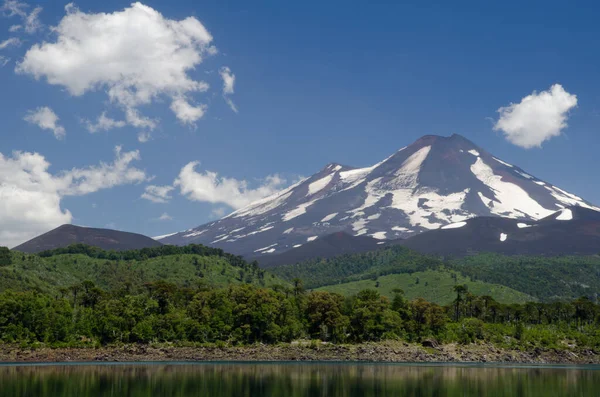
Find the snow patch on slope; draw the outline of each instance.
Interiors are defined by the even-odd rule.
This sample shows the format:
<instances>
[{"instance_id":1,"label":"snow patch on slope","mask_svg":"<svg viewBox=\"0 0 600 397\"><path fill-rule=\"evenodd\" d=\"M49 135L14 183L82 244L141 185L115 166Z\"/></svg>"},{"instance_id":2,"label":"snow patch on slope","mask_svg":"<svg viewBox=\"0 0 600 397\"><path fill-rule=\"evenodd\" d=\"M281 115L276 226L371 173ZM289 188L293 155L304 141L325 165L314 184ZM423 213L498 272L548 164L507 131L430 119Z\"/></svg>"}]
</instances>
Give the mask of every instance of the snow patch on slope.
<instances>
[{"instance_id":1,"label":"snow patch on slope","mask_svg":"<svg viewBox=\"0 0 600 397\"><path fill-rule=\"evenodd\" d=\"M317 193L325 188L332 180L335 174L333 173L332 173L308 185L308 192L307 196L311 196Z\"/></svg>"},{"instance_id":2,"label":"snow patch on slope","mask_svg":"<svg viewBox=\"0 0 600 397\"><path fill-rule=\"evenodd\" d=\"M573 219L573 213L571 209L562 209L559 214L555 219L558 220L564 221L568 221Z\"/></svg>"},{"instance_id":3,"label":"snow patch on slope","mask_svg":"<svg viewBox=\"0 0 600 397\"><path fill-rule=\"evenodd\" d=\"M313 200L299 205L297 207L290 211L286 213L282 216L282 220L285 222L289 221L293 219L306 213L306 208L314 204L317 200Z\"/></svg>"},{"instance_id":4,"label":"snow patch on slope","mask_svg":"<svg viewBox=\"0 0 600 397\"><path fill-rule=\"evenodd\" d=\"M335 213L333 213L326 216L322 219L321 218L321 222L328 222L334 219L338 214L337 212Z\"/></svg>"},{"instance_id":5,"label":"snow patch on slope","mask_svg":"<svg viewBox=\"0 0 600 397\"><path fill-rule=\"evenodd\" d=\"M157 240L157 241L177 234L180 232L176 232L168 234L152 237L152 239Z\"/></svg>"},{"instance_id":6,"label":"snow patch on slope","mask_svg":"<svg viewBox=\"0 0 600 397\"><path fill-rule=\"evenodd\" d=\"M501 233L500 236L500 241L503 242L507 240L508 236L507 234L503 233Z\"/></svg>"},{"instance_id":7,"label":"snow patch on slope","mask_svg":"<svg viewBox=\"0 0 600 397\"><path fill-rule=\"evenodd\" d=\"M508 167L513 168L514 166L499 159L495 157L493 157L493 159L502 164Z\"/></svg>"},{"instance_id":8,"label":"snow patch on slope","mask_svg":"<svg viewBox=\"0 0 600 397\"><path fill-rule=\"evenodd\" d=\"M571 206L576 206L578 205L593 210L600 211L600 208L593 206L587 204L579 197L554 186L547 186L547 185L543 187L545 187L556 200L566 205Z\"/></svg>"},{"instance_id":9,"label":"snow patch on slope","mask_svg":"<svg viewBox=\"0 0 600 397\"><path fill-rule=\"evenodd\" d=\"M467 222L462 221L464 222L459 222L446 225L441 227L441 229L452 229L461 228L468 224L467 223Z\"/></svg>"},{"instance_id":10,"label":"snow patch on slope","mask_svg":"<svg viewBox=\"0 0 600 397\"><path fill-rule=\"evenodd\" d=\"M260 248L254 251L255 252L260 252L268 250L278 245L277 243L270 245L266 247Z\"/></svg>"},{"instance_id":11,"label":"snow patch on slope","mask_svg":"<svg viewBox=\"0 0 600 397\"><path fill-rule=\"evenodd\" d=\"M376 239L382 240L386 239L386 233L388 233L384 231L382 232L378 232L371 234L372 237Z\"/></svg>"},{"instance_id":12,"label":"snow patch on slope","mask_svg":"<svg viewBox=\"0 0 600 397\"><path fill-rule=\"evenodd\" d=\"M483 202L487 206L491 213L501 216L507 216L516 218L521 217L523 213L534 219L539 219L555 212L547 209L531 198L527 192L517 185L509 182L502 181L502 177L494 174L492 169L479 157L475 163L471 166L471 170L474 175L494 192L495 196L491 203L486 203L483 199L484 195L480 194Z\"/></svg>"}]
</instances>

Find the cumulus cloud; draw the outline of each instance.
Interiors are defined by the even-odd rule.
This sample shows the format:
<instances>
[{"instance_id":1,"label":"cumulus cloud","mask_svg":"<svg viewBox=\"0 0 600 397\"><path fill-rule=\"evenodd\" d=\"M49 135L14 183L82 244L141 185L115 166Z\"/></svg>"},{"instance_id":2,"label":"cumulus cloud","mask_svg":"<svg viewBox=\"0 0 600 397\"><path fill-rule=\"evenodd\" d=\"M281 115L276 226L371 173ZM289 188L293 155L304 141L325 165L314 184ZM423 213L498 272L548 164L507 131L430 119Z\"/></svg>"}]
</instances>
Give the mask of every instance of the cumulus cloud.
<instances>
[{"instance_id":1,"label":"cumulus cloud","mask_svg":"<svg viewBox=\"0 0 600 397\"><path fill-rule=\"evenodd\" d=\"M32 34L43 28L43 25L39 19L39 15L43 9L39 6L34 8L31 12L28 12L29 4L15 0L5 0L0 10L5 17L19 17L22 21L22 25L14 25L9 28L9 32L15 32L22 29L27 33Z\"/></svg>"},{"instance_id":2,"label":"cumulus cloud","mask_svg":"<svg viewBox=\"0 0 600 397\"><path fill-rule=\"evenodd\" d=\"M231 72L230 68L225 66L219 70L220 75L223 81L223 87L222 91L223 93L223 97L232 110L237 114L238 110L236 106L229 96L234 93L235 75Z\"/></svg>"},{"instance_id":3,"label":"cumulus cloud","mask_svg":"<svg viewBox=\"0 0 600 397\"><path fill-rule=\"evenodd\" d=\"M13 37L0 42L0 50L13 46L18 46L22 43L21 42L18 38Z\"/></svg>"},{"instance_id":4,"label":"cumulus cloud","mask_svg":"<svg viewBox=\"0 0 600 397\"><path fill-rule=\"evenodd\" d=\"M169 193L175 189L175 188L169 185L165 186L150 185L146 187L144 192L141 196L141 198L151 201L155 203L167 203L172 197Z\"/></svg>"},{"instance_id":5,"label":"cumulus cloud","mask_svg":"<svg viewBox=\"0 0 600 397\"><path fill-rule=\"evenodd\" d=\"M56 139L63 139L66 134L65 128L58 124L59 118L50 107L40 107L34 110L30 110L24 118L24 120L30 123L38 126L39 128L52 131Z\"/></svg>"},{"instance_id":6,"label":"cumulus cloud","mask_svg":"<svg viewBox=\"0 0 600 397\"><path fill-rule=\"evenodd\" d=\"M0 67L4 67L5 66L10 62L10 58L4 56L0 56Z\"/></svg>"},{"instance_id":7,"label":"cumulus cloud","mask_svg":"<svg viewBox=\"0 0 600 397\"><path fill-rule=\"evenodd\" d=\"M125 184L131 184L143 182L149 179L144 171L135 167L131 166L132 162L141 158L139 150L123 152L121 146L115 146L115 160L111 163L106 163L102 162L98 165L80 169L75 168L66 172L61 175L62 187L58 190L64 195L83 195L95 192L99 190Z\"/></svg>"},{"instance_id":8,"label":"cumulus cloud","mask_svg":"<svg viewBox=\"0 0 600 397\"><path fill-rule=\"evenodd\" d=\"M165 212L166 213L161 214L160 218L159 216L158 219L160 221L168 221L173 219L169 214Z\"/></svg>"},{"instance_id":9,"label":"cumulus cloud","mask_svg":"<svg viewBox=\"0 0 600 397\"><path fill-rule=\"evenodd\" d=\"M195 122L203 117L205 113L206 109L206 105L192 106L186 99L182 98L177 98L173 100L171 106L171 110L176 114L178 119L185 124L194 125Z\"/></svg>"},{"instance_id":10,"label":"cumulus cloud","mask_svg":"<svg viewBox=\"0 0 600 397\"><path fill-rule=\"evenodd\" d=\"M87 130L91 133L95 133L101 131L107 131L111 130L115 128L121 128L126 126L126 121L121 121L115 120L107 116L106 117L106 112L103 112L97 119L95 123L94 123L87 119L83 120Z\"/></svg>"},{"instance_id":11,"label":"cumulus cloud","mask_svg":"<svg viewBox=\"0 0 600 397\"><path fill-rule=\"evenodd\" d=\"M20 152L13 152L11 156L5 156L0 152L0 244L11 247L58 226L72 221L72 215L70 211L61 208L61 200L64 196L81 195L120 185L143 182L148 179L145 173L129 164L134 160L140 159L137 151L124 153L117 146L114 162L109 164L103 163L85 168L75 168L53 174L49 171L50 163L40 153Z\"/></svg>"},{"instance_id":12,"label":"cumulus cloud","mask_svg":"<svg viewBox=\"0 0 600 397\"><path fill-rule=\"evenodd\" d=\"M566 128L569 111L577 106L577 96L569 93L559 84L555 84L547 91L535 92L523 98L520 103L512 103L508 106L498 109L500 117L494 126L494 130L503 132L507 140L516 145L527 149L537 147L547 140L560 135L562 130Z\"/></svg>"},{"instance_id":13,"label":"cumulus cloud","mask_svg":"<svg viewBox=\"0 0 600 397\"><path fill-rule=\"evenodd\" d=\"M194 17L177 20L168 19L152 8L137 2L124 10L111 13L84 13L71 4L66 6L66 14L53 30L57 40L33 45L15 69L19 73L32 75L37 79L44 78L49 84L64 87L72 96L80 96L90 91L106 90L111 101L123 109L128 123L139 128L154 129L157 122L140 114L138 109L163 97L171 99L171 110L182 123L192 123L204 114L203 105L193 106L187 101L191 94L206 91L209 87L206 82L195 80L188 74L202 63L205 57L217 52L211 45L213 38L204 26Z\"/></svg>"},{"instance_id":14,"label":"cumulus cloud","mask_svg":"<svg viewBox=\"0 0 600 397\"><path fill-rule=\"evenodd\" d=\"M234 178L220 177L217 173L209 171L203 172L195 171L200 162L191 162L182 168L177 179L175 180L174 185L180 189L180 193L190 200L213 203L220 203L225 204L235 209L241 208L255 201L270 195L280 190L285 183L285 181L277 175L268 176L260 185L254 188L250 188L248 182L244 180L238 180Z\"/></svg>"}]
</instances>

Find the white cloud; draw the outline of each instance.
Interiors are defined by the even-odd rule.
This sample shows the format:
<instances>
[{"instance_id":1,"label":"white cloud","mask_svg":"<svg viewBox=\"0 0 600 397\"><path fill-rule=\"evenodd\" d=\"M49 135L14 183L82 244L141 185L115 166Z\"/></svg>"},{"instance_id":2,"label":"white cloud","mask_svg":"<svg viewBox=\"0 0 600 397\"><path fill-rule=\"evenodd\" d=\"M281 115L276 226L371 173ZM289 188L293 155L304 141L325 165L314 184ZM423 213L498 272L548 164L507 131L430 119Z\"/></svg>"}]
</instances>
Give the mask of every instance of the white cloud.
<instances>
[{"instance_id":1,"label":"white cloud","mask_svg":"<svg viewBox=\"0 0 600 397\"><path fill-rule=\"evenodd\" d=\"M146 187L144 192L141 196L141 198L151 201L155 203L167 203L172 197L169 193L176 188L169 186L164 186L150 185Z\"/></svg>"},{"instance_id":2,"label":"white cloud","mask_svg":"<svg viewBox=\"0 0 600 397\"><path fill-rule=\"evenodd\" d=\"M223 177L219 177L217 173L209 171L203 172L197 172L195 168L199 165L199 162L191 162L184 166L181 170L173 185L179 187L181 194L185 196L190 200L213 203L223 203L235 209L241 208L251 203L274 193L281 189L286 182L277 175L269 176L256 188L250 188L247 181Z\"/></svg>"},{"instance_id":3,"label":"white cloud","mask_svg":"<svg viewBox=\"0 0 600 397\"><path fill-rule=\"evenodd\" d=\"M195 122L203 117L207 108L206 105L193 106L184 98L180 97L173 100L171 105L171 109L176 115L179 120L185 124L193 125Z\"/></svg>"},{"instance_id":4,"label":"white cloud","mask_svg":"<svg viewBox=\"0 0 600 397\"><path fill-rule=\"evenodd\" d=\"M26 26L24 28L26 32L32 34L40 30L43 26L39 19L39 15L42 11L42 7L35 7L30 14L26 16L24 21Z\"/></svg>"},{"instance_id":5,"label":"white cloud","mask_svg":"<svg viewBox=\"0 0 600 397\"><path fill-rule=\"evenodd\" d=\"M148 132L144 131L140 131L137 135L137 138L140 143L145 143L149 141L151 137L151 136Z\"/></svg>"},{"instance_id":6,"label":"white cloud","mask_svg":"<svg viewBox=\"0 0 600 397\"><path fill-rule=\"evenodd\" d=\"M235 76L231 71L230 68L225 66L219 70L220 75L223 81L223 87L222 91L223 93L223 97L231 109L236 113L238 113L237 107L228 95L234 94Z\"/></svg>"},{"instance_id":7,"label":"white cloud","mask_svg":"<svg viewBox=\"0 0 600 397\"><path fill-rule=\"evenodd\" d=\"M40 153L13 152L11 157L7 157L0 153L0 244L11 247L58 226L72 221L72 215L70 211L61 208L61 200L64 196L85 194L119 185L141 182L148 179L144 172L131 166L131 161L139 159L139 152L122 153L121 148L116 147L116 158L112 164L101 163L97 166L67 170L53 174L49 172L50 164Z\"/></svg>"},{"instance_id":8,"label":"white cloud","mask_svg":"<svg viewBox=\"0 0 600 397\"><path fill-rule=\"evenodd\" d=\"M138 150L127 152L122 152L122 146L115 146L115 160L109 164L102 162L97 166L92 166L82 169L75 168L64 173L61 176L63 186L59 191L65 195L83 195L95 192L99 190L125 184L131 184L143 182L149 180L144 171L129 165L135 160L140 160L141 156Z\"/></svg>"},{"instance_id":9,"label":"white cloud","mask_svg":"<svg viewBox=\"0 0 600 397\"><path fill-rule=\"evenodd\" d=\"M157 219L160 221L168 221L173 219L169 214L165 212L166 213L161 214L161 216Z\"/></svg>"},{"instance_id":10,"label":"white cloud","mask_svg":"<svg viewBox=\"0 0 600 397\"><path fill-rule=\"evenodd\" d=\"M16 16L21 18L23 22L23 25L14 25L9 28L9 32L14 32L24 28L26 33L32 34L42 29L43 25L39 19L39 15L43 9L42 7L35 7L29 14L27 10L30 6L26 3L15 0L5 0L2 7L0 7L0 11L2 11L3 15L10 18Z\"/></svg>"},{"instance_id":11,"label":"white cloud","mask_svg":"<svg viewBox=\"0 0 600 397\"><path fill-rule=\"evenodd\" d=\"M5 0L2 7L0 9L2 11L3 15L7 17L11 17L18 16L23 18L27 16L26 8L30 7L26 3L15 0Z\"/></svg>"},{"instance_id":12,"label":"white cloud","mask_svg":"<svg viewBox=\"0 0 600 397\"><path fill-rule=\"evenodd\" d=\"M127 108L125 112L126 119L129 124L133 126L138 128L142 128L152 130L156 128L158 121L145 116L140 115L136 109L132 108Z\"/></svg>"},{"instance_id":13,"label":"white cloud","mask_svg":"<svg viewBox=\"0 0 600 397\"><path fill-rule=\"evenodd\" d=\"M126 126L126 121L121 121L115 120L107 116L106 117L106 112L103 112L97 119L95 123L94 123L89 120L83 120L87 130L91 133L95 133L99 131L108 131L115 128L121 128Z\"/></svg>"},{"instance_id":14,"label":"white cloud","mask_svg":"<svg viewBox=\"0 0 600 397\"><path fill-rule=\"evenodd\" d=\"M18 38L13 37L0 42L0 50L7 48L11 46L18 46L22 43L21 42Z\"/></svg>"},{"instance_id":15,"label":"white cloud","mask_svg":"<svg viewBox=\"0 0 600 397\"><path fill-rule=\"evenodd\" d=\"M219 72L223 81L223 94L233 94L234 92L235 76L231 71L229 67L222 67Z\"/></svg>"},{"instance_id":16,"label":"white cloud","mask_svg":"<svg viewBox=\"0 0 600 397\"><path fill-rule=\"evenodd\" d=\"M508 106L498 109L500 116L493 129L502 131L508 141L518 146L525 148L541 147L542 142L560 135L562 130L567 127L568 112L577 105L577 96L566 92L560 84L555 84L547 91L535 92L525 97L517 104L512 103Z\"/></svg>"},{"instance_id":17,"label":"white cloud","mask_svg":"<svg viewBox=\"0 0 600 397\"><path fill-rule=\"evenodd\" d=\"M10 58L4 56L0 56L0 67L4 67L5 66L10 62Z\"/></svg>"},{"instance_id":18,"label":"white cloud","mask_svg":"<svg viewBox=\"0 0 600 397\"><path fill-rule=\"evenodd\" d=\"M109 131L115 128L121 128L126 127L127 123L121 120L112 119L106 115L106 112L102 112L102 114L97 118L95 124L91 121L86 119L82 120L86 128L91 135L99 131Z\"/></svg>"},{"instance_id":19,"label":"white cloud","mask_svg":"<svg viewBox=\"0 0 600 397\"><path fill-rule=\"evenodd\" d=\"M238 113L238 111L237 107L233 101L227 96L224 96L225 101L229 106L235 113Z\"/></svg>"},{"instance_id":20,"label":"white cloud","mask_svg":"<svg viewBox=\"0 0 600 397\"><path fill-rule=\"evenodd\" d=\"M63 139L66 134L65 128L58 124L59 118L50 107L40 107L35 110L30 110L24 118L24 120L30 123L37 125L39 128L53 131L54 136L58 139Z\"/></svg>"},{"instance_id":21,"label":"white cloud","mask_svg":"<svg viewBox=\"0 0 600 397\"><path fill-rule=\"evenodd\" d=\"M111 101L124 109L128 123L137 127L152 129L156 127L156 121L140 115L137 108L149 104L164 96L171 99L173 112L180 121L187 123L199 118L204 111L200 106L186 108L181 101L193 93L204 92L209 88L206 82L194 80L189 73L203 62L203 58L217 51L211 46L212 36L195 17L188 17L180 21L168 19L152 8L137 2L124 10L111 13L84 13L71 4L66 7L66 14L53 30L56 35L56 41L36 44L30 48L16 68L17 72L31 75L38 79L45 78L48 83L64 87L72 96L80 96L89 91L106 90Z\"/></svg>"}]
</instances>

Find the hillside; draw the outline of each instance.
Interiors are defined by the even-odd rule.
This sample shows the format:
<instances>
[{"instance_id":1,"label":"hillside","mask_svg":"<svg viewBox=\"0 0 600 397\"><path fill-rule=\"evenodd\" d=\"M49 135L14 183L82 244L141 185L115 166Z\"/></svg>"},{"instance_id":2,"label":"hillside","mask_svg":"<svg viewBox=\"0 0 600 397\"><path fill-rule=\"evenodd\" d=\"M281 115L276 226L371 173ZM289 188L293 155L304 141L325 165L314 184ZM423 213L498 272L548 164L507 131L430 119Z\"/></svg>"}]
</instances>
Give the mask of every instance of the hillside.
<instances>
[{"instance_id":1,"label":"hillside","mask_svg":"<svg viewBox=\"0 0 600 397\"><path fill-rule=\"evenodd\" d=\"M330 285L366 279L373 279L384 274L411 273L439 268L444 265L439 259L423 255L401 246L392 246L380 250L354 254L343 255L327 259L314 259L299 263L270 268L271 272L287 280L298 278L302 279L307 288L315 288L326 285Z\"/></svg>"},{"instance_id":2,"label":"hillside","mask_svg":"<svg viewBox=\"0 0 600 397\"><path fill-rule=\"evenodd\" d=\"M67 224L61 226L13 248L14 250L27 253L36 253L63 247L78 243L89 245L105 250L113 250L117 251L132 250L151 247L156 247L163 244L148 237L139 234L107 229L90 228Z\"/></svg>"},{"instance_id":3,"label":"hillside","mask_svg":"<svg viewBox=\"0 0 600 397\"><path fill-rule=\"evenodd\" d=\"M315 289L350 296L354 295L365 289L375 289L382 295L392 299L396 289L402 289L408 299L423 298L428 301L443 305L449 305L456 298L455 285L467 285L469 293L480 296L491 296L497 301L505 304L532 302L537 300L536 298L502 285L473 280L458 273L445 269L440 269L413 273L391 274L378 277L374 279L356 281L322 287Z\"/></svg>"},{"instance_id":4,"label":"hillside","mask_svg":"<svg viewBox=\"0 0 600 397\"><path fill-rule=\"evenodd\" d=\"M447 256L463 256L486 252L510 255L542 255L546 256L569 255L594 255L600 253L600 212L590 209L577 206L570 206L538 221L529 221L495 217L479 217L426 232L398 242L393 242L425 254L431 254Z\"/></svg>"},{"instance_id":5,"label":"hillside","mask_svg":"<svg viewBox=\"0 0 600 397\"><path fill-rule=\"evenodd\" d=\"M145 250L124 251L119 253L109 252L91 248L87 251L79 249L82 253L45 252L40 255L22 253L12 250L12 264L0 267L0 292L8 289L19 290L37 290L55 293L62 288L67 288L85 281L91 281L96 285L106 290L115 290L123 288L140 288L146 283L161 280L173 283L179 286L195 286L201 283L212 286L224 286L243 283L259 286L272 286L287 283L283 280L237 257L223 253L219 250L199 246L198 253L190 253L193 246L182 248L164 246ZM154 255L148 254L153 249ZM85 246L71 246L77 248Z\"/></svg>"},{"instance_id":6,"label":"hillside","mask_svg":"<svg viewBox=\"0 0 600 397\"><path fill-rule=\"evenodd\" d=\"M368 236L353 236L347 233L339 232L315 240L277 255L264 255L256 257L261 267L266 268L301 262L315 258L329 258L340 255L357 253L370 251L378 249L383 242Z\"/></svg>"},{"instance_id":7,"label":"hillside","mask_svg":"<svg viewBox=\"0 0 600 397\"><path fill-rule=\"evenodd\" d=\"M462 258L451 259L447 264L451 268L477 280L501 284L527 293L544 301L568 300L586 296L595 299L600 293L600 256L561 256L557 257L535 256L509 256L497 254L481 254Z\"/></svg>"}]
</instances>

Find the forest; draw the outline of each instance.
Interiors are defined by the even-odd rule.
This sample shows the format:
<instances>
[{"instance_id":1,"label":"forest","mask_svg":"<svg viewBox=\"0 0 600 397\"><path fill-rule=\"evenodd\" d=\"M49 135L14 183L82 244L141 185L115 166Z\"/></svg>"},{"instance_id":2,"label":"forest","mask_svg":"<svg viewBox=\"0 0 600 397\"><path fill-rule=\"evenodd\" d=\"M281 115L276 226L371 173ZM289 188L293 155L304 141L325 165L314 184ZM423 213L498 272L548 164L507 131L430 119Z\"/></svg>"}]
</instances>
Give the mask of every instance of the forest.
<instances>
[{"instance_id":1,"label":"forest","mask_svg":"<svg viewBox=\"0 0 600 397\"><path fill-rule=\"evenodd\" d=\"M596 258L558 258L506 257L482 254L461 260L424 256L402 247L393 247L377 251L275 268L275 275L240 257L199 245L180 247L169 246L122 252L108 252L84 245L73 246L31 255L0 248L0 342L30 346L95 347L106 345L136 343L227 346L260 343L273 344L300 340L335 343L355 343L399 340L415 343L461 343L486 342L501 347L527 350L539 347L553 349L600 348L600 307L597 303ZM410 297L400 288L392 287L384 293L378 280L396 274L414 275L450 271L444 302L429 301L412 292ZM488 287L472 279L485 279L517 287L531 294L497 293L509 301L501 301L491 294L481 293ZM559 287L580 279L588 281L565 289L569 295L584 292L572 299L557 299ZM374 286L351 292L344 287L358 280L370 280ZM320 284L334 284L343 293L314 289ZM442 289L416 278L410 286ZM530 289L522 280L532 280ZM526 301L531 296L543 298Z\"/></svg>"},{"instance_id":2,"label":"forest","mask_svg":"<svg viewBox=\"0 0 600 397\"><path fill-rule=\"evenodd\" d=\"M249 284L237 284L224 288L212 287L201 282L192 287L182 287L163 281L148 283L137 289L126 287L108 292L88 281L62 289L54 296L34 291L5 291L0 294L0 340L5 343L17 343L22 346L87 347L128 343L174 343L182 345L207 344L217 346L288 342L300 339L336 343L355 343L393 339L419 343L434 340L438 343L456 342L465 344L484 341L499 346L519 349L548 348L559 349L600 348L600 307L586 297L570 302L511 304L500 304L491 297L471 294L466 286L458 285L454 288L456 296L451 305L441 306L421 299L407 300L401 290L396 290L392 300L384 297L374 290L364 290L351 297L320 291L305 291L301 281L295 280L289 287L265 288Z\"/></svg>"}]
</instances>

